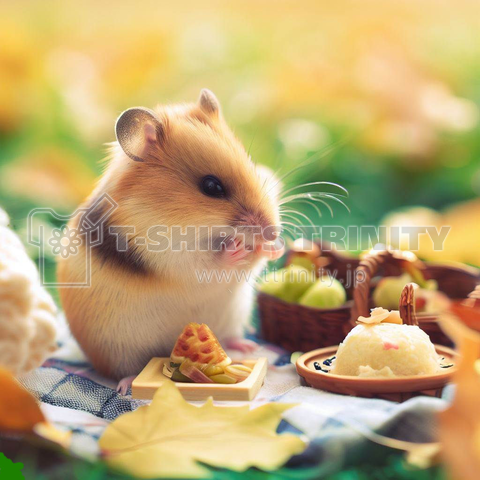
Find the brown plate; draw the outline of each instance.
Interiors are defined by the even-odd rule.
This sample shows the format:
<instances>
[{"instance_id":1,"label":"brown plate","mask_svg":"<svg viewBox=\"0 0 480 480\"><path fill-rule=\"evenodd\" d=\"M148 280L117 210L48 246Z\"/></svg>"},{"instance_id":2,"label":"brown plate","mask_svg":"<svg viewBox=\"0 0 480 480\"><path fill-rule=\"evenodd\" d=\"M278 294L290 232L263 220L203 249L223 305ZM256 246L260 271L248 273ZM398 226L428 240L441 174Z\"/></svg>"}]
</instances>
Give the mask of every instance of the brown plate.
<instances>
[{"instance_id":1,"label":"brown plate","mask_svg":"<svg viewBox=\"0 0 480 480\"><path fill-rule=\"evenodd\" d=\"M365 378L350 376L337 375L316 370L313 365L315 361L321 363L337 353L338 345L311 351L300 356L296 363L297 372L309 386L319 389L342 394L365 397L375 397L398 401L402 401L418 395L441 396L443 388L450 380L456 369L455 366L445 369L435 375L409 376L393 378ZM445 358L444 364L455 363L457 355L453 350L444 346L434 345L438 355Z\"/></svg>"}]
</instances>

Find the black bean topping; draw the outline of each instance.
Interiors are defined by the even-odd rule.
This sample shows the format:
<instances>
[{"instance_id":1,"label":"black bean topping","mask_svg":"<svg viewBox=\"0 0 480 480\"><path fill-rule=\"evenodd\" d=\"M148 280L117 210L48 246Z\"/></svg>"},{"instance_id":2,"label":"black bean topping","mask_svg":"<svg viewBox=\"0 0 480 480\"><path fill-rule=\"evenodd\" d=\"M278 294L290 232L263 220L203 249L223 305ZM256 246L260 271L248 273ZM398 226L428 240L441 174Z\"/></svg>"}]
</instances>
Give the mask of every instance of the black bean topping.
<instances>
[{"instance_id":1,"label":"black bean topping","mask_svg":"<svg viewBox=\"0 0 480 480\"><path fill-rule=\"evenodd\" d=\"M331 366L333 361L334 359L335 361L336 356L334 356L332 357L327 359L322 363L326 366Z\"/></svg>"},{"instance_id":2,"label":"black bean topping","mask_svg":"<svg viewBox=\"0 0 480 480\"><path fill-rule=\"evenodd\" d=\"M318 363L320 362L314 362L313 364L315 369L321 371L325 373L328 373L328 370L322 368L320 364Z\"/></svg>"}]
</instances>

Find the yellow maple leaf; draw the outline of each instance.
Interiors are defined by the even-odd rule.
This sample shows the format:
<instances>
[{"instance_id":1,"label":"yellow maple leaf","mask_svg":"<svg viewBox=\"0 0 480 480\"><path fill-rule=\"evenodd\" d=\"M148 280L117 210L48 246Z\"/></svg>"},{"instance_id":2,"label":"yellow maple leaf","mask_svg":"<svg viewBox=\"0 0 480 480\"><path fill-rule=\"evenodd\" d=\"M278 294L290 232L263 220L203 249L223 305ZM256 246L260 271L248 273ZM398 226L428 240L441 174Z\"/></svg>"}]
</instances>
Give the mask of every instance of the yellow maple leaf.
<instances>
[{"instance_id":1,"label":"yellow maple leaf","mask_svg":"<svg viewBox=\"0 0 480 480\"><path fill-rule=\"evenodd\" d=\"M305 443L297 436L289 434L276 435L276 429L281 419L281 413L294 405L288 404L269 403L251 411L248 406L234 407L217 407L210 399L201 407L188 404L172 382L165 382L157 391L150 406L141 407L135 411L121 416L108 426L99 443L108 465L142 478L201 478L210 476L209 471L197 462L202 462L211 466L239 471L254 467L269 471L279 468L293 455L300 453L305 449Z\"/></svg>"}]
</instances>

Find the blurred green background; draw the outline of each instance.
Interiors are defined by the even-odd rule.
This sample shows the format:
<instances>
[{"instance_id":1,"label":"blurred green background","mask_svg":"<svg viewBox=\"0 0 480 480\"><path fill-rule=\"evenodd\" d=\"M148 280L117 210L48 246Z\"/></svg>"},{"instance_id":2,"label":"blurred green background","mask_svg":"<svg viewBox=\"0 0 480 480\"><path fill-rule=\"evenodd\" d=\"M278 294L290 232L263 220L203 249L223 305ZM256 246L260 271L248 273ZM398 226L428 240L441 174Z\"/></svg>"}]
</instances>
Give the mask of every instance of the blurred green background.
<instances>
[{"instance_id":1,"label":"blurred green background","mask_svg":"<svg viewBox=\"0 0 480 480\"><path fill-rule=\"evenodd\" d=\"M321 224L376 225L387 217L387 223L411 222L454 226L442 256L421 247L421 256L437 260L453 260L480 265L477 239L480 234L480 73L480 3L475 1L400 0L274 1L131 2L55 1L0 2L0 204L11 216L11 225L24 237L26 215L35 206L49 206L61 213L71 212L91 189L100 172L105 143L114 140L114 122L121 110L136 105L153 106L157 103L194 101L204 86L214 91L221 101L225 116L256 161L286 173L317 152L325 152L287 178L287 187L312 180L337 182L348 189L351 214L337 204L333 220L325 209ZM307 205L299 203L294 206L315 219L317 214ZM412 210L392 217L391 212L419 205L430 209Z\"/></svg>"}]
</instances>

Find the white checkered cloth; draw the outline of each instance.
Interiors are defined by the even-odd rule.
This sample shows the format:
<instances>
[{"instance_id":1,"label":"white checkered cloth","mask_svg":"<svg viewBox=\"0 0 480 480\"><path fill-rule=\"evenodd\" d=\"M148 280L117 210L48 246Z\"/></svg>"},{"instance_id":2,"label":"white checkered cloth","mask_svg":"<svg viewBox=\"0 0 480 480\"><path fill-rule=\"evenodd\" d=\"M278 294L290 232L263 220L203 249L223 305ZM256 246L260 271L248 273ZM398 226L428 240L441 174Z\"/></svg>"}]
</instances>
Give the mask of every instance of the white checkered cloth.
<instances>
[{"instance_id":1,"label":"white checkered cloth","mask_svg":"<svg viewBox=\"0 0 480 480\"><path fill-rule=\"evenodd\" d=\"M417 397L400 404L384 400L360 398L338 395L303 386L294 366L289 361L290 355L275 346L263 344L255 355L268 357L269 365L265 383L254 401L250 402L252 407L271 401L299 404L284 413L285 422L280 425L279 431L302 432L311 440L311 447L296 460L296 464L318 463L327 457L329 468L336 470L372 454L376 443L381 443L387 438L419 443L435 441L437 434L436 413L447 406L452 395L452 388L444 389L444 398ZM133 399L130 395L122 396L116 393L115 383L98 375L83 356L73 339L65 333L61 349L41 367L19 379L25 386L39 398L46 416L59 427L71 430L73 434L72 450L81 456L93 458L99 454L97 442L107 424L123 413L131 411L148 402ZM216 402L223 405L228 402Z\"/></svg>"}]
</instances>

